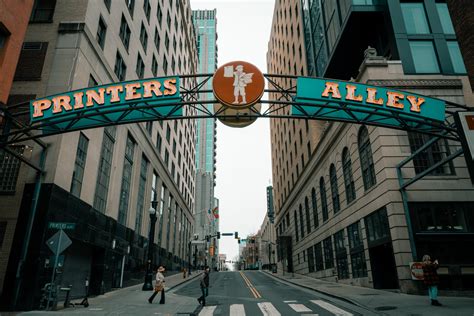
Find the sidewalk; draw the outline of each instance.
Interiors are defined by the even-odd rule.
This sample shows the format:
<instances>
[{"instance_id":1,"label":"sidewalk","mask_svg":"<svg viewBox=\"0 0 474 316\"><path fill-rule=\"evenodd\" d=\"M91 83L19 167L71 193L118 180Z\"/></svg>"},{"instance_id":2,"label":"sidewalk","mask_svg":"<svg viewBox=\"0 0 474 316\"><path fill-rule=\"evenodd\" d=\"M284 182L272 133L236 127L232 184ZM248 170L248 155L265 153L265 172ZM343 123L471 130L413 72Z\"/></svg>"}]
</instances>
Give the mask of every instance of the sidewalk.
<instances>
[{"instance_id":1,"label":"sidewalk","mask_svg":"<svg viewBox=\"0 0 474 316\"><path fill-rule=\"evenodd\" d=\"M474 298L452 297L440 297L439 300L444 306L440 307L431 306L428 296L415 295L411 295L387 291L348 285L334 282L330 282L302 275L287 273L283 276L281 272L273 274L267 271L263 271L271 276L290 283L316 291L329 296L334 297L383 315L427 315L431 316L460 315L474 316Z\"/></svg>"},{"instance_id":2,"label":"sidewalk","mask_svg":"<svg viewBox=\"0 0 474 316\"><path fill-rule=\"evenodd\" d=\"M58 311L33 311L21 313L21 315L59 315L76 314L115 315L173 315L181 313L189 313L194 311L198 305L196 298L183 298L172 293L171 290L180 285L199 277L203 271L193 271L192 275L184 279L181 272L170 276L165 276L165 284L166 304L162 305L158 304L160 297L159 293L153 303L149 304L147 300L149 296L154 292L150 291L142 291L143 283L109 292L89 299L89 307L86 308L80 305L75 307L63 308L63 302L58 302ZM77 303L82 300L73 300L72 303Z\"/></svg>"}]
</instances>

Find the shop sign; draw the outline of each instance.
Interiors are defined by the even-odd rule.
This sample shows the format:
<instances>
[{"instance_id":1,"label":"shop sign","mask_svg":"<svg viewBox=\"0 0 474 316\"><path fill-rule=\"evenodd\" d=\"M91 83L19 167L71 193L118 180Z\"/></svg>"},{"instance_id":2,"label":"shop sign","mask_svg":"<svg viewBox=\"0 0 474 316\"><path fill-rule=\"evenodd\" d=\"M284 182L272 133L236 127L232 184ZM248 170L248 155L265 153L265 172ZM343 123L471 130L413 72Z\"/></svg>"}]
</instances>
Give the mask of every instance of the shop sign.
<instances>
[{"instance_id":1,"label":"shop sign","mask_svg":"<svg viewBox=\"0 0 474 316\"><path fill-rule=\"evenodd\" d=\"M234 61L225 64L216 70L212 80L213 91L217 100L224 105L236 109L241 109L246 108L258 102L263 95L265 86L265 80L261 71L255 66L247 62L241 61Z\"/></svg>"},{"instance_id":2,"label":"shop sign","mask_svg":"<svg viewBox=\"0 0 474 316\"><path fill-rule=\"evenodd\" d=\"M157 115L170 116L178 116L182 115L181 107L175 109L175 104L180 102L179 77L165 77L116 83L86 88L37 99L30 102L30 118L32 123L43 122L58 122L58 127L65 127L70 121L77 120L75 127L87 128L91 127L104 126L104 121L111 120L115 121L119 119L122 123L146 120ZM88 118L88 113L96 114L93 118ZM135 106L146 106L135 110ZM97 111L102 114L98 120Z\"/></svg>"},{"instance_id":3,"label":"shop sign","mask_svg":"<svg viewBox=\"0 0 474 316\"><path fill-rule=\"evenodd\" d=\"M397 117L414 122L413 126L417 126L427 120L443 123L445 119L445 101L407 92L387 88L356 83L318 78L312 78L298 77L297 82L297 93L296 102L301 102L301 106L293 106L292 114L296 116L308 115L317 116L314 118L348 121L380 122L386 125L392 125L398 127L403 127Z\"/></svg>"},{"instance_id":4,"label":"shop sign","mask_svg":"<svg viewBox=\"0 0 474 316\"><path fill-rule=\"evenodd\" d=\"M411 262L409 263L411 276L412 280L417 280L421 281L424 280L423 271L423 266L422 262Z\"/></svg>"}]
</instances>

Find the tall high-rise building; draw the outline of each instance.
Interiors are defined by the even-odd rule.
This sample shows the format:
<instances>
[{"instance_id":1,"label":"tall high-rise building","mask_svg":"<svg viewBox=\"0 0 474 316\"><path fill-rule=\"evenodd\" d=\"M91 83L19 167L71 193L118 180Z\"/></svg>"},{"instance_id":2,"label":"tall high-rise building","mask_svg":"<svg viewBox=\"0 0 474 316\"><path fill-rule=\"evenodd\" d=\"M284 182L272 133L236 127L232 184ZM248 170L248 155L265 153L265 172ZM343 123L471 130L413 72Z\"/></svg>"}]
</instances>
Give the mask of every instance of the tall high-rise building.
<instances>
[{"instance_id":1,"label":"tall high-rise building","mask_svg":"<svg viewBox=\"0 0 474 316\"><path fill-rule=\"evenodd\" d=\"M194 224L196 126L193 120L177 120L133 124L86 130L44 138L45 165L40 177L36 177L33 169L6 155L0 165L8 167L8 172L1 174L0 222L6 222L6 230L1 257L2 262L8 260L7 269L0 276L3 287L2 297L4 304L32 308L38 305L41 288L51 280L54 261L46 242L57 230L57 223L73 223L66 232L73 243L60 257L62 269L57 278L57 284L72 284L76 296L83 296L85 280L89 280L89 294L98 294L111 289L141 282L144 276L150 221L151 201L156 201L157 222L155 231L153 264L165 264L168 270L176 270L187 265L190 255L188 247ZM190 1L151 1L147 0L101 1L88 0L77 2L36 0L15 76L12 92L17 102L106 83L178 74L195 74L199 65ZM41 146L32 141L17 147L26 159L39 162L42 150Z\"/></svg>"},{"instance_id":2,"label":"tall high-rise building","mask_svg":"<svg viewBox=\"0 0 474 316\"><path fill-rule=\"evenodd\" d=\"M195 201L196 219L195 232L201 240L207 235L216 235L219 228L219 219L212 214L212 210L218 208L218 202L214 195L214 188L216 184L216 143L217 125L215 119L197 119L196 132L197 137L195 162L196 166L196 183L200 183L197 187ZM193 10L193 18L197 39L197 46L199 59L198 68L198 72L204 74L213 74L217 68L218 53L217 38L217 24L216 9L212 10ZM200 264L211 264L215 267L217 260L217 249L218 241L214 236L204 247L199 248L200 255L197 258L208 258ZM212 100L214 99L213 93L200 94L201 101ZM203 103L199 106L206 107L210 114L214 112L214 104ZM210 80L204 85L203 89L208 90L212 90L212 80ZM213 257L206 255L206 248L213 247L212 252L208 251L207 254L213 253Z\"/></svg>"},{"instance_id":3,"label":"tall high-rise building","mask_svg":"<svg viewBox=\"0 0 474 316\"><path fill-rule=\"evenodd\" d=\"M440 164L459 150L459 143L443 139L436 140L427 135L383 128L336 122L322 124L320 130L301 129L301 136L290 120L271 124L275 218L280 268L328 280L377 288L397 288L408 293L420 291L419 284L411 279L409 264L428 254L442 262L440 272L441 288L469 288L472 278L469 274L474 258L462 250L473 246L474 240L468 232L474 232L473 220L474 192L463 158L456 158L445 164ZM270 72L334 78L411 91L448 100L460 104L472 103L471 89L446 3L442 1L356 0L287 1L279 0L275 5L272 30L267 58ZM301 172L292 173L290 165L296 163L301 152L308 156ZM293 178L282 185L281 169ZM422 177L407 187L399 185L417 177ZM414 153L431 140L431 145L415 155ZM397 164L408 158L409 163L398 169ZM316 139L308 147L303 139ZM429 175L421 176L429 169Z\"/></svg>"}]
</instances>

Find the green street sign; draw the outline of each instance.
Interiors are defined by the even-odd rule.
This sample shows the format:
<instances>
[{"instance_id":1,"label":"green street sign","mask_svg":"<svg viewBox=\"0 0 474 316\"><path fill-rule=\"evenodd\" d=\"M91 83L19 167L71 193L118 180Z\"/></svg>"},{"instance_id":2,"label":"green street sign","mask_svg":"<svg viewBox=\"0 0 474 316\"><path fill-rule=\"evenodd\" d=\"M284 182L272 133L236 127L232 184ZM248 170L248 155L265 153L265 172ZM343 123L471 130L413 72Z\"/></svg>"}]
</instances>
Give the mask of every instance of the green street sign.
<instances>
[{"instance_id":1,"label":"green street sign","mask_svg":"<svg viewBox=\"0 0 474 316\"><path fill-rule=\"evenodd\" d=\"M292 116L311 116L315 118L358 123L381 123L399 128L405 128L404 123L413 128L420 128L427 122L442 123L445 119L445 101L408 92L382 87L350 82L328 79L298 77L297 82L297 93L295 102L300 104L292 106Z\"/></svg>"},{"instance_id":2,"label":"green street sign","mask_svg":"<svg viewBox=\"0 0 474 316\"><path fill-rule=\"evenodd\" d=\"M71 223L53 222L49 222L48 225L48 229L55 229L70 230L74 230L76 225L76 223Z\"/></svg>"}]
</instances>

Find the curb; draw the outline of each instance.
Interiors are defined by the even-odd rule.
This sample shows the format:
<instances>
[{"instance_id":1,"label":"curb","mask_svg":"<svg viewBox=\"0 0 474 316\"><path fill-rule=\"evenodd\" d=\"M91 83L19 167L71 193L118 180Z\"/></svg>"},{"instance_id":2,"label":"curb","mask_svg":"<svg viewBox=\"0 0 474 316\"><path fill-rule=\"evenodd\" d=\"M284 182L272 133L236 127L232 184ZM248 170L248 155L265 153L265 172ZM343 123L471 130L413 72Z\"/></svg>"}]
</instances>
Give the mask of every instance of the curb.
<instances>
[{"instance_id":1,"label":"curb","mask_svg":"<svg viewBox=\"0 0 474 316\"><path fill-rule=\"evenodd\" d=\"M290 283L304 288L315 291L322 294L326 295L330 297L345 301L346 302L359 307L372 311L370 308L355 301L342 296L340 296L330 293L324 291L319 289L315 289L315 288L309 286L296 283L279 276L271 274L271 273L264 271L262 272L276 279L282 280L288 283Z\"/></svg>"},{"instance_id":2,"label":"curb","mask_svg":"<svg viewBox=\"0 0 474 316\"><path fill-rule=\"evenodd\" d=\"M167 288L167 291L169 291L176 287L177 287L190 281L196 278L202 274L204 272L200 271L198 272L194 272L191 277L188 276L183 282L176 284Z\"/></svg>"}]
</instances>

